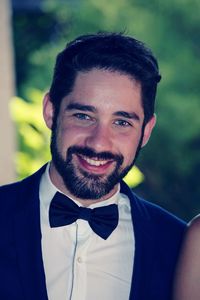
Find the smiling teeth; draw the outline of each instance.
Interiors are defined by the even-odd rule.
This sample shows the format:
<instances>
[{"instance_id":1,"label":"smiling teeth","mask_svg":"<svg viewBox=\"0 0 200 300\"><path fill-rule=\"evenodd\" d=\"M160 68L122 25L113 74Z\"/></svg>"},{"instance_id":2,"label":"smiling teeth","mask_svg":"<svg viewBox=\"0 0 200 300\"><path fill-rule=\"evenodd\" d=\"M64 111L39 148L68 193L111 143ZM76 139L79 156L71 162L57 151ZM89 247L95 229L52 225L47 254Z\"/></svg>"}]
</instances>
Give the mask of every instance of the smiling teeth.
<instances>
[{"instance_id":1,"label":"smiling teeth","mask_svg":"<svg viewBox=\"0 0 200 300\"><path fill-rule=\"evenodd\" d=\"M104 160L97 160L86 158L84 158L85 162L86 160L88 164L95 166L101 166L106 164L108 162Z\"/></svg>"}]
</instances>

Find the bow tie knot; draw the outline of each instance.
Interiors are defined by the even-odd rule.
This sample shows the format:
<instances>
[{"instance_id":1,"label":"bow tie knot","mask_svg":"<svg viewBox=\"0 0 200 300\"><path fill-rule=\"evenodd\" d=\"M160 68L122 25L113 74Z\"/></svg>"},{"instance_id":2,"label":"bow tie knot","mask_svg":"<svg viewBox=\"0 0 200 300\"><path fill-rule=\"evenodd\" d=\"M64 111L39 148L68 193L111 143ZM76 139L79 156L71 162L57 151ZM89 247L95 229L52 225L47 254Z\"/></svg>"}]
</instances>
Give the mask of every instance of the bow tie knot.
<instances>
[{"instance_id":1,"label":"bow tie knot","mask_svg":"<svg viewBox=\"0 0 200 300\"><path fill-rule=\"evenodd\" d=\"M81 207L79 207L79 217L77 218L85 220L89 222L91 220L92 210L91 208Z\"/></svg>"},{"instance_id":2,"label":"bow tie knot","mask_svg":"<svg viewBox=\"0 0 200 300\"><path fill-rule=\"evenodd\" d=\"M74 223L78 219L82 219L87 221L94 232L104 239L107 239L117 226L119 217L118 212L118 208L116 204L113 204L106 206L95 208L93 209L84 207L80 207L70 199L66 196L58 192L57 192L53 198L50 205L49 214L49 221L51 227L56 227L65 226Z\"/></svg>"}]
</instances>

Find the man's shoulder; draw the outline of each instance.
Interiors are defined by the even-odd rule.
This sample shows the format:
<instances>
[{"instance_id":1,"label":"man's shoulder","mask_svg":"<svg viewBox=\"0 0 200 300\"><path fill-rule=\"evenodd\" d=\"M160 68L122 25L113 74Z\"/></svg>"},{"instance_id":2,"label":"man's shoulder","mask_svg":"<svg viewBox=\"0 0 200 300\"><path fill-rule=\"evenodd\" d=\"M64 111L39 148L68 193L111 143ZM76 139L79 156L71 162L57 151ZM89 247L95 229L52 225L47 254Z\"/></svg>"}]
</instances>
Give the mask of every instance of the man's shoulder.
<instances>
[{"instance_id":1,"label":"man's shoulder","mask_svg":"<svg viewBox=\"0 0 200 300\"><path fill-rule=\"evenodd\" d=\"M158 205L148 201L140 197L134 193L132 193L132 212L133 222L136 234L138 239L145 238L149 241L150 244L153 243L157 245L157 252L160 248L161 253L164 247L170 256L174 256L179 250L186 232L187 225L184 221L165 209Z\"/></svg>"},{"instance_id":2,"label":"man's shoulder","mask_svg":"<svg viewBox=\"0 0 200 300\"><path fill-rule=\"evenodd\" d=\"M150 228L154 227L154 230L156 227L159 231L159 228L177 228L181 230L184 230L186 226L186 223L181 219L165 209L160 206L145 199L144 199L136 194L129 188L128 188L126 184L124 185L123 183L123 189L125 192L129 197L132 210L133 217L137 220L142 220L145 224L149 224Z\"/></svg>"},{"instance_id":3,"label":"man's shoulder","mask_svg":"<svg viewBox=\"0 0 200 300\"><path fill-rule=\"evenodd\" d=\"M186 223L181 219L175 215L171 212L162 207L161 206L151 202L138 196L138 195L133 194L136 200L138 205L139 205L141 210L143 210L143 213L145 213L147 218L151 219L149 220L154 220L154 222L159 222L159 224L164 225L165 223L170 224L173 226L176 224L185 227Z\"/></svg>"},{"instance_id":4,"label":"man's shoulder","mask_svg":"<svg viewBox=\"0 0 200 300\"><path fill-rule=\"evenodd\" d=\"M12 200L10 199L15 199L24 194L26 194L26 193L39 188L40 179L46 167L46 165L45 165L33 174L19 181L0 186L0 199L3 198L8 200L9 203Z\"/></svg>"}]
</instances>

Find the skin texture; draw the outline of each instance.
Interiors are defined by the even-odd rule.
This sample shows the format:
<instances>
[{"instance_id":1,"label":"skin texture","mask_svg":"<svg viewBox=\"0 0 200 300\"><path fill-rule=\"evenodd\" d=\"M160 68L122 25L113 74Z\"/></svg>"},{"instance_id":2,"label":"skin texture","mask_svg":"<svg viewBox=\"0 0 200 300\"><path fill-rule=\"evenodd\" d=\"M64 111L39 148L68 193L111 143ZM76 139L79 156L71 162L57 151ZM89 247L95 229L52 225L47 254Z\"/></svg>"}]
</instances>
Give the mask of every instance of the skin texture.
<instances>
[{"instance_id":1,"label":"skin texture","mask_svg":"<svg viewBox=\"0 0 200 300\"><path fill-rule=\"evenodd\" d=\"M183 246L176 273L174 292L174 300L200 300L200 215L191 221L188 228Z\"/></svg>"},{"instance_id":2,"label":"skin texture","mask_svg":"<svg viewBox=\"0 0 200 300\"><path fill-rule=\"evenodd\" d=\"M62 158L66 161L66 151L72 146L86 147L98 153L108 152L123 157L123 162L120 166L118 171L121 172L128 166L132 165L141 138L144 115L141 99L141 88L140 83L126 75L123 75L119 73L96 69L93 69L87 72L79 72L76 78L73 90L70 94L63 98L61 104L57 120L56 139L57 150ZM99 159L96 157L90 157L90 161L85 155L79 156L73 153L72 158L72 163L76 171L77 176L81 177L84 172L96 176L100 176L104 181L116 168L116 161L111 159ZM74 198L73 192L69 190L55 166L53 161L50 168L50 176L53 183L64 193ZM43 112L45 121L48 128L52 129L54 110L48 94L44 97L44 105ZM113 195L118 188L116 183L109 192L98 199L83 199L76 196L75 198L85 206L95 202L107 199ZM148 141L155 123L155 117L154 115L145 127L141 146L144 146Z\"/></svg>"}]
</instances>

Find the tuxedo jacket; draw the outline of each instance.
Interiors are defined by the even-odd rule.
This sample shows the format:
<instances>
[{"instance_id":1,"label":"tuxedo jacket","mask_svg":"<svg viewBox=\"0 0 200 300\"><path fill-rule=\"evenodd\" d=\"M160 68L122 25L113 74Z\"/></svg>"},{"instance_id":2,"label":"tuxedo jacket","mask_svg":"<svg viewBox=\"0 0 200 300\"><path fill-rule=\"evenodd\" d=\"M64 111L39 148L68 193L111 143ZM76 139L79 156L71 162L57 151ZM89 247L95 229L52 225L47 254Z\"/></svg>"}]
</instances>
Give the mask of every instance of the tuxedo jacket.
<instances>
[{"instance_id":1,"label":"tuxedo jacket","mask_svg":"<svg viewBox=\"0 0 200 300\"><path fill-rule=\"evenodd\" d=\"M19 182L0 187L0 300L48 300L42 256L41 243L40 213L39 198L39 189L40 179L45 169L44 165L38 172L27 178ZM131 206L131 212L135 238L135 252L132 281L130 295L130 300L167 300L171 299L171 291L174 271L181 244L186 226L185 223L161 208L146 201L133 194L126 184L121 182L121 192L127 194L130 200Z\"/></svg>"}]
</instances>

